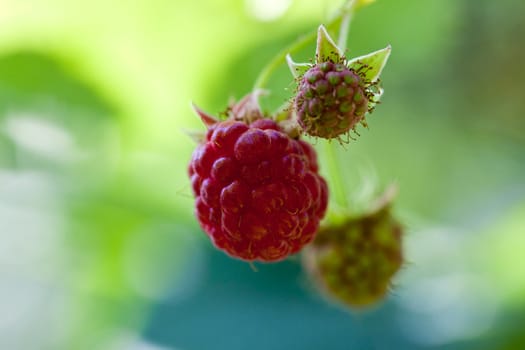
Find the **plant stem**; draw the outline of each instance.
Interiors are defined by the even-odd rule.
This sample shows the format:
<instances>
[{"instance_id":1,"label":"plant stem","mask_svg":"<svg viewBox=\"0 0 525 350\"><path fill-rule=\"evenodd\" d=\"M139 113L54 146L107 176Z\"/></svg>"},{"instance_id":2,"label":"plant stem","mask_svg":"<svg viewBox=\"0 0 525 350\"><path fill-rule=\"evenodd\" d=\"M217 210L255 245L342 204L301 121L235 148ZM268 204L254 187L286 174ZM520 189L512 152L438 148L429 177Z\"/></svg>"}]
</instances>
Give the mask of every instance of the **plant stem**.
<instances>
[{"instance_id":1,"label":"plant stem","mask_svg":"<svg viewBox=\"0 0 525 350\"><path fill-rule=\"evenodd\" d=\"M349 207L346 190L341 174L338 158L336 153L335 144L329 140L324 143L324 155L327 162L329 176L333 185L333 190L336 202L341 208L348 209Z\"/></svg>"},{"instance_id":2,"label":"plant stem","mask_svg":"<svg viewBox=\"0 0 525 350\"><path fill-rule=\"evenodd\" d=\"M334 142L329 141L325 143L324 154L327 160L329 173L333 184L335 200L338 205L345 210L349 210L349 206L345 184L341 175L341 169L337 156ZM350 1L347 3L348 9L345 11L341 11L341 13L336 20L339 24L339 32L337 44L342 52L346 50L348 34L351 21L354 10L355 1Z\"/></svg>"},{"instance_id":3,"label":"plant stem","mask_svg":"<svg viewBox=\"0 0 525 350\"><path fill-rule=\"evenodd\" d=\"M317 31L316 31L299 38L289 46L279 52L262 70L257 78L253 88L253 90L260 89L264 89L275 70L282 64L286 64L286 55L291 54L303 48L310 43L315 41L317 36ZM338 12L336 16L326 25L327 30L339 31L338 44L343 51L345 50L348 30L354 10L355 4L355 0L349 0Z\"/></svg>"},{"instance_id":4,"label":"plant stem","mask_svg":"<svg viewBox=\"0 0 525 350\"><path fill-rule=\"evenodd\" d=\"M288 47L280 51L263 69L259 75L254 85L253 90L260 89L264 89L274 71L282 64L286 63L286 55L294 52L304 47L316 38L316 31L300 38L293 43Z\"/></svg>"},{"instance_id":5,"label":"plant stem","mask_svg":"<svg viewBox=\"0 0 525 350\"><path fill-rule=\"evenodd\" d=\"M327 161L328 171L329 176L333 185L335 200L340 207L347 210L349 206L345 184L342 177L334 143L329 141L324 143L324 155ZM280 51L263 69L256 80L253 90L265 88L272 75L280 65L286 63L286 55L291 54L303 48L307 45L316 40L317 35L316 31L298 39L288 47ZM346 50L348 33L353 14L359 4L372 1L364 1L348 0L339 11L335 17L326 25L326 30L332 30L338 33L338 40L337 45L342 51Z\"/></svg>"},{"instance_id":6,"label":"plant stem","mask_svg":"<svg viewBox=\"0 0 525 350\"><path fill-rule=\"evenodd\" d=\"M347 41L349 29L353 14L353 11L349 11L343 15L341 19L341 23L339 29L339 34L337 44L340 50L344 53L347 47Z\"/></svg>"}]
</instances>

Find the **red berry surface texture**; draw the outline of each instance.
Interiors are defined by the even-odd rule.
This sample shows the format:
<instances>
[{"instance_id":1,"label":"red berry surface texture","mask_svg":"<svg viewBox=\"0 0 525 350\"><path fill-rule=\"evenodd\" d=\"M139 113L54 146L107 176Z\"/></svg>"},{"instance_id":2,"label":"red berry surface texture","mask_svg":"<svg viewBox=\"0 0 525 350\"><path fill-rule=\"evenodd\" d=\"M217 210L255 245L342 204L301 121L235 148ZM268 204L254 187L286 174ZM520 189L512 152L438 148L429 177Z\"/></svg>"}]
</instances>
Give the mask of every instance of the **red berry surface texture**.
<instances>
[{"instance_id":1,"label":"red berry surface texture","mask_svg":"<svg viewBox=\"0 0 525 350\"><path fill-rule=\"evenodd\" d=\"M309 144L301 140L293 139L283 132L275 122L269 119L259 119L250 124L231 119L210 124L205 138L194 151L189 167L192 189L196 198L195 207L196 215L202 228L211 239L214 245L231 256L247 261L260 261L271 262L281 260L297 252L314 238L327 207L328 191L326 182L318 173L318 168L316 152Z\"/></svg>"}]
</instances>

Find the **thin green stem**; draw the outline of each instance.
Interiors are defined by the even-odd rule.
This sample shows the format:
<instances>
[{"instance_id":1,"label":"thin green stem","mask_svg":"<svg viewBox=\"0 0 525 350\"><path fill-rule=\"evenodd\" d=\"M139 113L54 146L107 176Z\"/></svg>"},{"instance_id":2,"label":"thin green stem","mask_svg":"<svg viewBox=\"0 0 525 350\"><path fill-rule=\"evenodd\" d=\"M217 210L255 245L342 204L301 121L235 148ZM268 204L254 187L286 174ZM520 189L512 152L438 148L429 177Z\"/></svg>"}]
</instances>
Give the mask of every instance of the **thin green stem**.
<instances>
[{"instance_id":1,"label":"thin green stem","mask_svg":"<svg viewBox=\"0 0 525 350\"><path fill-rule=\"evenodd\" d=\"M317 35L317 31L316 31L299 38L289 46L279 52L262 70L257 78L253 89L264 89L268 83L272 75L280 65L286 63L286 55L291 54L303 48L310 43L315 42ZM339 44L343 44L341 48L344 50L346 46L346 38L352 15L354 11L354 0L349 0L339 11L335 17L326 25L327 30L333 30L340 33L339 36Z\"/></svg>"},{"instance_id":2,"label":"thin green stem","mask_svg":"<svg viewBox=\"0 0 525 350\"><path fill-rule=\"evenodd\" d=\"M349 206L345 184L343 180L340 166L335 149L336 145L329 141L324 144L324 155L327 162L328 172L337 205L346 210L350 207ZM279 52L263 69L256 80L254 86L254 90L259 89L264 89L267 85L273 73L278 69L281 64L286 64L286 58L287 54L291 54L303 48L307 45L315 41L317 36L317 31L299 38L288 47ZM342 51L346 50L348 33L353 14L359 4L368 1L362 1L348 0L339 11L337 15L326 25L326 29L337 33L338 42L338 46Z\"/></svg>"},{"instance_id":3,"label":"thin green stem","mask_svg":"<svg viewBox=\"0 0 525 350\"><path fill-rule=\"evenodd\" d=\"M330 177L332 181L335 200L338 205L345 210L349 209L348 198L345 183L342 177L340 163L338 159L334 143L329 141L325 143L324 154L327 160ZM337 45L343 53L346 49L349 29L353 14L355 2L353 1L348 1L346 11L342 11L339 17L334 22L338 23L339 31Z\"/></svg>"},{"instance_id":4,"label":"thin green stem","mask_svg":"<svg viewBox=\"0 0 525 350\"><path fill-rule=\"evenodd\" d=\"M347 0L339 10L334 18L325 26L327 30L338 32L338 38L337 45L343 52L346 50L349 27L353 17L354 12L367 5L375 1L376 0ZM281 51L263 68L254 85L254 90L265 88L271 76L280 65L286 63L286 55L297 51L316 39L316 31L305 36L299 38L288 47Z\"/></svg>"},{"instance_id":5,"label":"thin green stem","mask_svg":"<svg viewBox=\"0 0 525 350\"><path fill-rule=\"evenodd\" d=\"M346 190L341 174L338 157L337 156L334 142L328 141L324 143L324 155L327 162L328 172L332 185L332 192L334 192L335 200L336 202L341 208L348 209L349 207Z\"/></svg>"},{"instance_id":6,"label":"thin green stem","mask_svg":"<svg viewBox=\"0 0 525 350\"><path fill-rule=\"evenodd\" d=\"M278 53L263 69L259 75L254 85L253 90L260 89L264 89L274 71L282 64L286 64L286 54L292 53L301 49L307 45L311 42L315 40L316 36L316 32L314 32L299 38L298 40L297 40L288 47Z\"/></svg>"},{"instance_id":7,"label":"thin green stem","mask_svg":"<svg viewBox=\"0 0 525 350\"><path fill-rule=\"evenodd\" d=\"M339 34L337 44L340 50L344 53L347 47L347 41L350 24L352 20L353 15L353 11L348 11L347 13L343 15L341 19L341 23L339 29Z\"/></svg>"}]
</instances>

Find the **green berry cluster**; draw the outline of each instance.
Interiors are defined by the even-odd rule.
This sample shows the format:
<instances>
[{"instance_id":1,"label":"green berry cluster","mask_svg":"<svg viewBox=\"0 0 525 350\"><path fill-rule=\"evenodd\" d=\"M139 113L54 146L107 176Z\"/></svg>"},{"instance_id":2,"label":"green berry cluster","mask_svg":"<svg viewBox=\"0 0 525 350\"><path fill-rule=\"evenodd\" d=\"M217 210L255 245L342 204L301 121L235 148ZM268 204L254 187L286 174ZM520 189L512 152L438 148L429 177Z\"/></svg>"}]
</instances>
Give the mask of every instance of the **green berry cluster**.
<instances>
[{"instance_id":1,"label":"green berry cluster","mask_svg":"<svg viewBox=\"0 0 525 350\"><path fill-rule=\"evenodd\" d=\"M401 267L403 263L402 242L402 227L392 215L388 206L376 212L357 218L351 218L338 225L326 226L320 229L316 238L311 246L304 252L305 263L308 269L315 278L326 294L351 307L362 307L370 305L383 298L391 285L392 278Z\"/></svg>"}]
</instances>

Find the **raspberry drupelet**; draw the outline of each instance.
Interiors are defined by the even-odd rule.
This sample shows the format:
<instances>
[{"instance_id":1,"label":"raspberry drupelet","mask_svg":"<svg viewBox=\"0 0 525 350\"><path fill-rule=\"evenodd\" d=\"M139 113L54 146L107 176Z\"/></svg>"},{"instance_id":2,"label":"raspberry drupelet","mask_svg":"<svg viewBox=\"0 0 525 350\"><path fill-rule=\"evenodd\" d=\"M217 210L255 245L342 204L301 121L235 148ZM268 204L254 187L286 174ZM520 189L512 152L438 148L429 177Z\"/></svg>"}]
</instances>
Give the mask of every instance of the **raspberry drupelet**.
<instances>
[{"instance_id":1,"label":"raspberry drupelet","mask_svg":"<svg viewBox=\"0 0 525 350\"><path fill-rule=\"evenodd\" d=\"M277 123L269 119L258 119L249 123L237 117L208 124L208 130L205 138L194 152L189 167L192 189L196 198L195 209L198 221L215 246L231 256L247 261L279 261L297 252L314 238L327 207L328 191L326 181L319 175L316 153L312 146L301 140L293 139L281 130Z\"/></svg>"}]
</instances>

